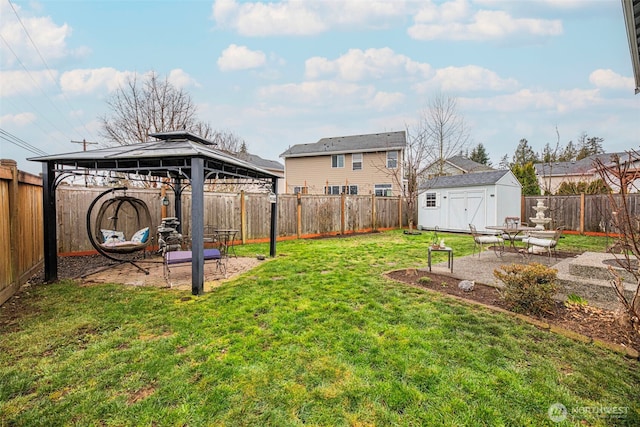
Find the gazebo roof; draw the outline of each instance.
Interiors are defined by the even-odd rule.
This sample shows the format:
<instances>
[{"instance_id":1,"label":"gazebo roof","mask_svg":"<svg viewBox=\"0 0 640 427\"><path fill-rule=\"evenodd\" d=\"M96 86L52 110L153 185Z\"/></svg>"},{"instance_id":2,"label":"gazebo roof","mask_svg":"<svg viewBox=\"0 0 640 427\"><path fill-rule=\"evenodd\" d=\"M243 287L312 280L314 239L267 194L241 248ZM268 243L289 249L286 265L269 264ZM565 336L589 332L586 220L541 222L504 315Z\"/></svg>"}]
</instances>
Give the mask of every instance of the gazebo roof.
<instances>
[{"instance_id":1,"label":"gazebo roof","mask_svg":"<svg viewBox=\"0 0 640 427\"><path fill-rule=\"evenodd\" d=\"M173 177L181 176L191 178L191 158L204 158L204 171L208 178L215 174L219 178L244 178L265 179L278 178L274 174L251 163L239 159L214 148L214 143L185 131L149 134L159 140L147 142L53 155L29 158L30 161L47 162L54 162L58 168L66 167L72 169L109 170L119 172L166 177L168 173Z\"/></svg>"}]
</instances>

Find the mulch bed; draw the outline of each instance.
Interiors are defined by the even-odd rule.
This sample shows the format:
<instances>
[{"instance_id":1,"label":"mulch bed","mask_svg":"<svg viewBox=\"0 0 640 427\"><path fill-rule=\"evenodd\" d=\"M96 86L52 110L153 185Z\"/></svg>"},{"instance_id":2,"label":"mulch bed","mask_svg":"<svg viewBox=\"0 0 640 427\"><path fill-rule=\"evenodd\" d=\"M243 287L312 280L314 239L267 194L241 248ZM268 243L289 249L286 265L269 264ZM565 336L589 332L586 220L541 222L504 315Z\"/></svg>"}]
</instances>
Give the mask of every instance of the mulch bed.
<instances>
[{"instance_id":1,"label":"mulch bed","mask_svg":"<svg viewBox=\"0 0 640 427\"><path fill-rule=\"evenodd\" d=\"M614 312L589 306L581 306L569 307L562 302L557 302L553 313L542 316L530 316L537 320L551 324L578 333L587 337L624 346L640 352L640 335L631 328L620 324L617 320ZM465 292L458 287L460 279L445 275L415 269L391 271L387 276L397 281L417 287L434 291L506 310L510 309L501 298L499 290L494 287L476 283L473 290L469 292ZM421 277L428 277L432 280L427 284L419 282Z\"/></svg>"}]
</instances>

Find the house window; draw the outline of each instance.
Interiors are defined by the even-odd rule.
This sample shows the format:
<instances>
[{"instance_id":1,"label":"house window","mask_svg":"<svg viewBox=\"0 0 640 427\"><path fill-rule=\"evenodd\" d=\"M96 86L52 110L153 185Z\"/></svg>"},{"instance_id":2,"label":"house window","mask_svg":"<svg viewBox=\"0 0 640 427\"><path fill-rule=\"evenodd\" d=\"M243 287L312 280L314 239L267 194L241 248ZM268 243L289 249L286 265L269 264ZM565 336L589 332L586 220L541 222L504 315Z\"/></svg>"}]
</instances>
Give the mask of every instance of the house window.
<instances>
[{"instance_id":1,"label":"house window","mask_svg":"<svg viewBox=\"0 0 640 427\"><path fill-rule=\"evenodd\" d=\"M392 194L392 184L375 184L374 188L375 194L375 196L379 196L382 197L387 196L391 196Z\"/></svg>"},{"instance_id":2,"label":"house window","mask_svg":"<svg viewBox=\"0 0 640 427\"><path fill-rule=\"evenodd\" d=\"M326 186L325 189L325 194L330 195L339 195L340 193L340 186L336 185L332 185L334 186Z\"/></svg>"},{"instance_id":3,"label":"house window","mask_svg":"<svg viewBox=\"0 0 640 427\"><path fill-rule=\"evenodd\" d=\"M343 168L344 166L344 154L340 154L336 155L332 155L332 168Z\"/></svg>"},{"instance_id":4,"label":"house window","mask_svg":"<svg viewBox=\"0 0 640 427\"><path fill-rule=\"evenodd\" d=\"M357 195L358 193L358 189L357 185L351 185L347 186L342 186L342 193L346 194Z\"/></svg>"},{"instance_id":5,"label":"house window","mask_svg":"<svg viewBox=\"0 0 640 427\"><path fill-rule=\"evenodd\" d=\"M425 207L430 208L437 207L438 205L437 201L438 201L437 193L425 193Z\"/></svg>"},{"instance_id":6,"label":"house window","mask_svg":"<svg viewBox=\"0 0 640 427\"><path fill-rule=\"evenodd\" d=\"M294 186L294 194L308 194L308 187L298 186Z\"/></svg>"},{"instance_id":7,"label":"house window","mask_svg":"<svg viewBox=\"0 0 640 427\"><path fill-rule=\"evenodd\" d=\"M356 153L352 154L352 170L361 170L362 168L362 161L363 157L362 153Z\"/></svg>"},{"instance_id":8,"label":"house window","mask_svg":"<svg viewBox=\"0 0 640 427\"><path fill-rule=\"evenodd\" d=\"M387 168L392 169L393 169L397 168L398 162L398 151L391 151L387 152Z\"/></svg>"}]
</instances>

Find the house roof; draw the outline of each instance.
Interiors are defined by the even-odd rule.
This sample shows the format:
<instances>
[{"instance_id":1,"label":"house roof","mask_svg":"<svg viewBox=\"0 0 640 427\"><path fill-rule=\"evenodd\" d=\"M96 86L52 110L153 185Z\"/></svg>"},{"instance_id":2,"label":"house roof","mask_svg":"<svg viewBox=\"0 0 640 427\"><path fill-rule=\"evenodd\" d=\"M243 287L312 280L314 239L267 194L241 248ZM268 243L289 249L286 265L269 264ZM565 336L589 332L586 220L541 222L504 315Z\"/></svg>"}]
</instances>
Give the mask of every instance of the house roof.
<instances>
[{"instance_id":1,"label":"house roof","mask_svg":"<svg viewBox=\"0 0 640 427\"><path fill-rule=\"evenodd\" d=\"M465 173L479 172L486 171L490 171L494 170L492 167L476 162L464 156L460 155L456 155L446 159L446 162L460 169Z\"/></svg>"},{"instance_id":2,"label":"house roof","mask_svg":"<svg viewBox=\"0 0 640 427\"><path fill-rule=\"evenodd\" d=\"M402 149L406 148L406 135L404 131L392 132L359 135L324 138L315 143L303 144L298 144L291 147L279 156L284 158L291 157L302 157L344 153L388 151L394 149Z\"/></svg>"},{"instance_id":3,"label":"house roof","mask_svg":"<svg viewBox=\"0 0 640 427\"><path fill-rule=\"evenodd\" d=\"M511 173L509 169L472 173L435 177L424 182L419 186L420 190L459 187L467 187L489 185L495 184L506 175Z\"/></svg>"},{"instance_id":4,"label":"house roof","mask_svg":"<svg viewBox=\"0 0 640 427\"><path fill-rule=\"evenodd\" d=\"M612 156L616 154L620 156L624 156L624 153L604 153L590 156L577 161L567 162L537 163L533 165L538 176L545 176L590 175L594 173L594 162L598 159L606 164L610 162Z\"/></svg>"},{"instance_id":5,"label":"house roof","mask_svg":"<svg viewBox=\"0 0 640 427\"><path fill-rule=\"evenodd\" d=\"M257 155L249 153L237 153L236 157L242 160L244 160L259 167L267 170L278 171L284 172L284 165L277 161L273 160L265 159Z\"/></svg>"},{"instance_id":6,"label":"house roof","mask_svg":"<svg viewBox=\"0 0 640 427\"><path fill-rule=\"evenodd\" d=\"M149 135L159 140L128 145L121 145L99 149L30 158L27 160L42 162L53 162L59 171L65 167L73 169L106 170L142 175L184 177L191 178L191 158L203 158L205 162L204 169L208 177L214 174L220 178L245 178L268 179L278 176L249 162L242 160L216 149L214 143L185 131L174 131Z\"/></svg>"},{"instance_id":7,"label":"house roof","mask_svg":"<svg viewBox=\"0 0 640 427\"><path fill-rule=\"evenodd\" d=\"M624 19L630 49L631 61L635 79L635 92L636 94L640 93L640 0L622 0Z\"/></svg>"}]
</instances>

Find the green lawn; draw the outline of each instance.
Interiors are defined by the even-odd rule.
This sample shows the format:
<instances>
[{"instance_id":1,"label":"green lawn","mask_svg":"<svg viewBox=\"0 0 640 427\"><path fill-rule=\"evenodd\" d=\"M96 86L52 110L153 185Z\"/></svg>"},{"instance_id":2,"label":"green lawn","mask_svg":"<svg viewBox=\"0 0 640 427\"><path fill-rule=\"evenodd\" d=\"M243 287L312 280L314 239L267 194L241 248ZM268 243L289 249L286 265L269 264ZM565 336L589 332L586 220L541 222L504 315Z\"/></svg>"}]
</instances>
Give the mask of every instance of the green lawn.
<instances>
[{"instance_id":1,"label":"green lawn","mask_svg":"<svg viewBox=\"0 0 640 427\"><path fill-rule=\"evenodd\" d=\"M513 318L384 279L382 271L423 265L429 234L407 236L398 231L345 238L278 242L278 256L239 278L199 298L182 291L109 285L81 287L69 282L31 288L19 298L25 313L17 324L0 326L0 425L138 425L157 426L246 425L257 426L318 425L338 426L397 425L511 425L515 426L574 425L586 419L586 425L640 425L638 362L604 349L547 333ZM470 236L442 234L458 255L472 252ZM557 424L547 416L550 405L561 402L568 410L567 420ZM238 254L268 253L267 245L237 246ZM600 417L594 412L616 407L627 412L620 418ZM576 236L566 236L562 248L569 247Z\"/></svg>"}]
</instances>

